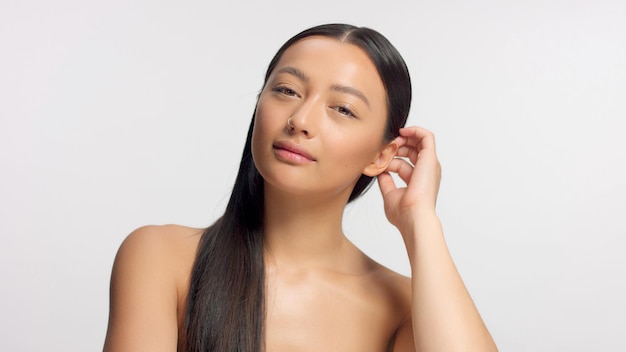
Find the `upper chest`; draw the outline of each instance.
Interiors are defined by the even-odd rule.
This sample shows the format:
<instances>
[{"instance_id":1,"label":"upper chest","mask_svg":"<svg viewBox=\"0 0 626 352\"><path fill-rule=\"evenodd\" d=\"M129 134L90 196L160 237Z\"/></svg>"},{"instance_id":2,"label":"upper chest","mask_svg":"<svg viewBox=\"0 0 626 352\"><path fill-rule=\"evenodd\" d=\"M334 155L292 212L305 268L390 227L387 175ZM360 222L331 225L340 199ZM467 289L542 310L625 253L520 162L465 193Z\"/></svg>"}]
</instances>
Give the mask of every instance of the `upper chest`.
<instances>
[{"instance_id":1,"label":"upper chest","mask_svg":"<svg viewBox=\"0 0 626 352\"><path fill-rule=\"evenodd\" d=\"M322 274L303 273L287 275L275 273L268 273L266 291L266 317L265 332L267 352L296 351L387 351L395 331L406 315L406 304L403 297L393 288L371 276L349 276L330 273Z\"/></svg>"}]
</instances>

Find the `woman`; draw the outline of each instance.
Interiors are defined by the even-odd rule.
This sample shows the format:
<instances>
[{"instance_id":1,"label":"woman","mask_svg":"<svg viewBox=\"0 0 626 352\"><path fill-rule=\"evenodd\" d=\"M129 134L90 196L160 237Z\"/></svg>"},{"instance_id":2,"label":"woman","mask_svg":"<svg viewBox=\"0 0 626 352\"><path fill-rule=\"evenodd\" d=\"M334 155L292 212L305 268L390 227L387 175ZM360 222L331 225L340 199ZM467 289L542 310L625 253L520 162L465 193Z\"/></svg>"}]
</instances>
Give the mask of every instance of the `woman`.
<instances>
[{"instance_id":1,"label":"woman","mask_svg":"<svg viewBox=\"0 0 626 352\"><path fill-rule=\"evenodd\" d=\"M234 189L224 215L206 230L174 226L151 226L138 229L124 241L115 260L111 286L111 313L104 351L437 351L488 351L496 349L448 253L435 207L440 177L433 135L420 127L403 128L410 106L411 88L408 70L400 55L384 37L373 30L345 25L323 25L306 30L287 41L270 63L251 124ZM399 229L406 245L412 269L412 279L396 274L367 257L346 239L341 229L344 206L367 189L373 178L377 176L389 221ZM397 189L389 173L397 173L408 185Z\"/></svg>"}]
</instances>

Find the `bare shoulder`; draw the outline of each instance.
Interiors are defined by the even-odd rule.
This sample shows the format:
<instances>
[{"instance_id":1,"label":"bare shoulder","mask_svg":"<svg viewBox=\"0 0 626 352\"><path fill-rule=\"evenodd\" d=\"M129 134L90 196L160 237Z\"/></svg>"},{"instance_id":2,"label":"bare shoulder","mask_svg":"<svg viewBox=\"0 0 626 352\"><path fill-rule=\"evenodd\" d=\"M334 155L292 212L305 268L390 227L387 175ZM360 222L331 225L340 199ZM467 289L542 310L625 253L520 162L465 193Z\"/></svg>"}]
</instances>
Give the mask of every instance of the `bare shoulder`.
<instances>
[{"instance_id":1,"label":"bare shoulder","mask_svg":"<svg viewBox=\"0 0 626 352\"><path fill-rule=\"evenodd\" d=\"M152 272L158 275L161 280L174 280L169 283L175 290L179 302L186 297L189 277L195 258L198 245L204 230L196 228L169 224L171 225L151 225L140 227L127 236L120 247L114 265L114 275L117 269L124 270L143 270L145 274ZM122 265L122 268L115 268Z\"/></svg>"},{"instance_id":2,"label":"bare shoulder","mask_svg":"<svg viewBox=\"0 0 626 352\"><path fill-rule=\"evenodd\" d=\"M378 263L374 262L374 274L380 284L384 289L387 299L394 303L396 314L396 319L393 324L393 334L390 344L391 350L396 351L415 351L412 329L412 321L411 317L412 309L412 287L411 278L402 275Z\"/></svg>"},{"instance_id":3,"label":"bare shoulder","mask_svg":"<svg viewBox=\"0 0 626 352\"><path fill-rule=\"evenodd\" d=\"M129 269L142 267L151 271L159 271L162 278L171 273L179 282L180 276L189 270L195 258L195 252L204 229L199 229L176 225L149 225L138 228L128 235L121 245L114 263L114 275L117 269Z\"/></svg>"},{"instance_id":4,"label":"bare shoulder","mask_svg":"<svg viewBox=\"0 0 626 352\"><path fill-rule=\"evenodd\" d=\"M203 229L194 228L178 225L149 225L138 228L129 234L121 245L120 250L145 250L149 251L153 250L162 251L166 254L180 248L177 247L196 244L203 232Z\"/></svg>"},{"instance_id":5,"label":"bare shoulder","mask_svg":"<svg viewBox=\"0 0 626 352\"><path fill-rule=\"evenodd\" d=\"M185 289L194 260L197 246L203 230L174 225L144 226L132 232L122 243L115 259L111 279L111 288L109 325L105 345L105 351L150 351L173 350L177 347L178 328L180 317L181 298L186 294Z\"/></svg>"},{"instance_id":6,"label":"bare shoulder","mask_svg":"<svg viewBox=\"0 0 626 352\"><path fill-rule=\"evenodd\" d=\"M187 256L190 252L194 255L199 241L204 229L199 229L177 225L149 225L138 228L126 237L120 248L116 257L124 256L128 252L141 258L148 259L150 258L169 261L170 260L176 260Z\"/></svg>"},{"instance_id":7,"label":"bare shoulder","mask_svg":"<svg viewBox=\"0 0 626 352\"><path fill-rule=\"evenodd\" d=\"M402 308L410 311L411 297L411 279L392 270L375 261L370 259L372 263L372 274L375 278L375 279L384 290L389 295L397 302L402 304Z\"/></svg>"}]
</instances>

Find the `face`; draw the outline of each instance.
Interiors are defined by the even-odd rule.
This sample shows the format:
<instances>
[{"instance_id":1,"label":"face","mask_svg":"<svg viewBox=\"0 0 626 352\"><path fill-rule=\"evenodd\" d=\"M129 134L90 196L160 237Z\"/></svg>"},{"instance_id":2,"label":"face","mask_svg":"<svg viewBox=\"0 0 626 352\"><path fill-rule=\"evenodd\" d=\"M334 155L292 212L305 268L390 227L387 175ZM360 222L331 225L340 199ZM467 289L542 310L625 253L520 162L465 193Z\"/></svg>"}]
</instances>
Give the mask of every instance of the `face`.
<instances>
[{"instance_id":1,"label":"face","mask_svg":"<svg viewBox=\"0 0 626 352\"><path fill-rule=\"evenodd\" d=\"M383 135L386 124L387 114L385 89L374 65L364 51L355 45L341 42L335 39L315 36L300 40L286 50L270 76L259 97L252 139L252 152L256 167L264 179L267 187L272 187L296 194L323 195L343 194L347 197L361 174L373 176L383 171L395 152L394 145L383 143Z\"/></svg>"}]
</instances>

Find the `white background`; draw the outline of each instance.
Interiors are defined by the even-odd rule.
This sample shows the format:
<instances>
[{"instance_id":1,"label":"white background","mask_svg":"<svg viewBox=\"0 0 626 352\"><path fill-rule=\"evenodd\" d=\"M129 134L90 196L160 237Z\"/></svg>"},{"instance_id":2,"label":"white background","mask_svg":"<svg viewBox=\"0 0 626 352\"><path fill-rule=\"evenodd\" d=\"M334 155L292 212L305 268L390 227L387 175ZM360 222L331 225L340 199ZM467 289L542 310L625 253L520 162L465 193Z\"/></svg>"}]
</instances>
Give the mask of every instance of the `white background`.
<instances>
[{"instance_id":1,"label":"white background","mask_svg":"<svg viewBox=\"0 0 626 352\"><path fill-rule=\"evenodd\" d=\"M326 22L346 22L375 28L387 36L406 58L414 83L414 101L409 122L435 131L444 172L438 207L454 259L501 351L625 351L626 281L624 251L626 186L624 122L626 117L626 1L580 1L315 1L307 2L255 1L212 4L208 1L0 1L0 7L0 351L93 351L102 349L108 314L108 281L115 252L126 235L140 225L174 223L204 227L221 213L231 188L248 125L267 64L281 43L302 29ZM345 232L370 256L394 269L408 275L408 262L398 234L385 220L377 187L346 212Z\"/></svg>"}]
</instances>

